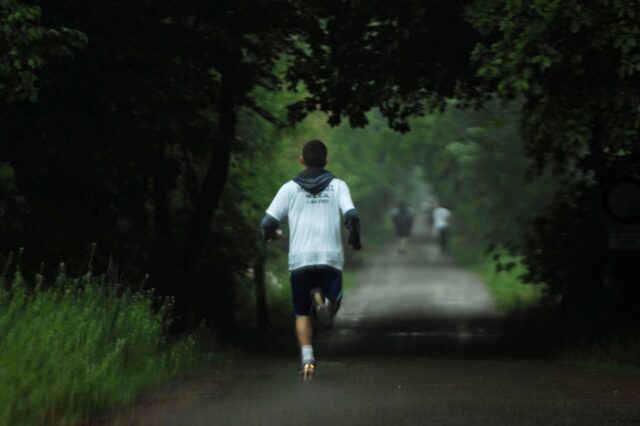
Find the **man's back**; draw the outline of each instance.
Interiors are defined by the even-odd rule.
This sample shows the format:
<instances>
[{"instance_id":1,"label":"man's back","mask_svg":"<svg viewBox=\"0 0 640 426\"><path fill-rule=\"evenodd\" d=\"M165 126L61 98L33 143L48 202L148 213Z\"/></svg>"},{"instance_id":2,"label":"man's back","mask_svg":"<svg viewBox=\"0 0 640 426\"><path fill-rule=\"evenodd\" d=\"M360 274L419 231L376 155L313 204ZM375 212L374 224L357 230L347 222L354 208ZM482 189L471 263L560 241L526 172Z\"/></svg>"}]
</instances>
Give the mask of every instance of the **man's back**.
<instances>
[{"instance_id":1,"label":"man's back","mask_svg":"<svg viewBox=\"0 0 640 426\"><path fill-rule=\"evenodd\" d=\"M444 228L448 227L451 214L449 210L440 206L434 209L433 215L434 225L436 228Z\"/></svg>"},{"instance_id":2,"label":"man's back","mask_svg":"<svg viewBox=\"0 0 640 426\"><path fill-rule=\"evenodd\" d=\"M347 185L343 180L332 177L325 187L321 191L314 193L310 192L303 182L291 180L283 185L267 210L268 214L280 221L286 216L288 219L290 232L289 243L289 269L293 270L302 267L313 265L326 265L341 269L343 265L343 251L341 239L341 219L340 212L345 213L354 208Z\"/></svg>"},{"instance_id":3,"label":"man's back","mask_svg":"<svg viewBox=\"0 0 640 426\"><path fill-rule=\"evenodd\" d=\"M398 233L402 234L406 234L410 233L412 227L413 215L409 209L405 207L397 208L392 217L394 224Z\"/></svg>"}]
</instances>

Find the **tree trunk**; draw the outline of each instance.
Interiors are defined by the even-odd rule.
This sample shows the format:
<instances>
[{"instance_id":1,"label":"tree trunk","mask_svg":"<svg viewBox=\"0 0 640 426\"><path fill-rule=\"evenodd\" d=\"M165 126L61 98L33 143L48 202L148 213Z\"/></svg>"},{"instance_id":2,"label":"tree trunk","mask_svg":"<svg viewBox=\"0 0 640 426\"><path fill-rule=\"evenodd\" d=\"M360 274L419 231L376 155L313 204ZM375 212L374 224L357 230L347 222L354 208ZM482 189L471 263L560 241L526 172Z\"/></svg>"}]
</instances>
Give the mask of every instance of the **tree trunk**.
<instances>
[{"instance_id":1,"label":"tree trunk","mask_svg":"<svg viewBox=\"0 0 640 426\"><path fill-rule=\"evenodd\" d=\"M607 163L605 154L602 147L604 144L604 139L606 135L603 123L602 113L596 115L596 121L594 124L592 132L592 136L589 142L589 152L591 163L591 167L594 173L594 176L600 190L606 182L606 173Z\"/></svg>"},{"instance_id":2,"label":"tree trunk","mask_svg":"<svg viewBox=\"0 0 640 426\"><path fill-rule=\"evenodd\" d=\"M162 295L173 295L179 300L184 299L176 287L176 278L180 272L181 265L176 263L174 259L177 253L173 230L173 220L171 214L169 198L169 192L173 183L174 177L170 172L167 160L163 153L158 153L155 163L159 165L152 178L151 196L153 203L153 223L151 239L152 245L147 267Z\"/></svg>"},{"instance_id":3,"label":"tree trunk","mask_svg":"<svg viewBox=\"0 0 640 426\"><path fill-rule=\"evenodd\" d=\"M182 262L182 282L189 294L189 328L194 329L202 318L197 308L200 301L201 291L201 285L197 277L198 268L208 241L210 232L209 228L216 208L220 199L227 179L231 154L231 148L235 138L237 115L233 93L228 83L228 77L223 76L222 81L218 115L219 119L217 132L211 143L211 155L207 171L202 182L190 220L184 247L184 256Z\"/></svg>"},{"instance_id":4,"label":"tree trunk","mask_svg":"<svg viewBox=\"0 0 640 426\"><path fill-rule=\"evenodd\" d=\"M265 273L265 253L263 244L261 244L255 257L253 266L254 274L254 280L256 300L257 316L257 322L256 327L259 332L261 332L268 328L269 324L269 318L266 292Z\"/></svg>"}]
</instances>

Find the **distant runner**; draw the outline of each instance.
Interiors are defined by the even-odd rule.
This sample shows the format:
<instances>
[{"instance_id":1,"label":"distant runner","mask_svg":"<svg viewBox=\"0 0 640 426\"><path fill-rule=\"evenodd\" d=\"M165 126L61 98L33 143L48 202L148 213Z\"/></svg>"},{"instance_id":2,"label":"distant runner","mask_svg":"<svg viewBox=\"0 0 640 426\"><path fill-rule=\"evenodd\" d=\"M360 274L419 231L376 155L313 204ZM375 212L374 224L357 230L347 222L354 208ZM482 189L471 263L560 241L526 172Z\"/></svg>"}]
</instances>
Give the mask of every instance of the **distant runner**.
<instances>
[{"instance_id":1,"label":"distant runner","mask_svg":"<svg viewBox=\"0 0 640 426\"><path fill-rule=\"evenodd\" d=\"M299 161L307 168L281 187L266 212L261 224L266 240L276 240L281 237L280 222L288 216L290 233L289 240L289 265L296 333L300 347L303 379L310 379L315 372L316 364L312 343L312 328L311 315L315 317L320 326L330 328L342 298L342 272L344 257L341 236L341 212L349 234L348 242L356 249L361 249L359 216L353 204L347 184L324 169L327 163L327 148L321 141L313 140L304 145Z\"/></svg>"},{"instance_id":2,"label":"distant runner","mask_svg":"<svg viewBox=\"0 0 640 426\"><path fill-rule=\"evenodd\" d=\"M433 218L434 228L438 242L443 253L447 252L448 248L449 228L449 223L451 216L451 212L447 209L439 205L433 210Z\"/></svg>"},{"instance_id":3,"label":"distant runner","mask_svg":"<svg viewBox=\"0 0 640 426\"><path fill-rule=\"evenodd\" d=\"M408 239L411 235L413 223L413 212L407 207L405 203L401 201L392 215L392 219L394 224L397 238L397 246L399 253L404 254L407 248Z\"/></svg>"}]
</instances>

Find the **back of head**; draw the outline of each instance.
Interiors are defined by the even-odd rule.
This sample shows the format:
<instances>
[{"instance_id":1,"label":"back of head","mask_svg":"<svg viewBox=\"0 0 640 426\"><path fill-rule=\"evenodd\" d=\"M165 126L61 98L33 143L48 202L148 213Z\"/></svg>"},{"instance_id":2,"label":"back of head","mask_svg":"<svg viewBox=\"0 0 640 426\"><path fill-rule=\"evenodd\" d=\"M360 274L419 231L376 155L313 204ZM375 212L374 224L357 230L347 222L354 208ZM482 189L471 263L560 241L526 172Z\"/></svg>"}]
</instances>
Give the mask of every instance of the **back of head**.
<instances>
[{"instance_id":1,"label":"back of head","mask_svg":"<svg viewBox=\"0 0 640 426\"><path fill-rule=\"evenodd\" d=\"M311 140L304 145L302 153L303 159L306 166L310 167L314 167L323 168L327 163L327 155L328 151L326 145L319 140Z\"/></svg>"}]
</instances>

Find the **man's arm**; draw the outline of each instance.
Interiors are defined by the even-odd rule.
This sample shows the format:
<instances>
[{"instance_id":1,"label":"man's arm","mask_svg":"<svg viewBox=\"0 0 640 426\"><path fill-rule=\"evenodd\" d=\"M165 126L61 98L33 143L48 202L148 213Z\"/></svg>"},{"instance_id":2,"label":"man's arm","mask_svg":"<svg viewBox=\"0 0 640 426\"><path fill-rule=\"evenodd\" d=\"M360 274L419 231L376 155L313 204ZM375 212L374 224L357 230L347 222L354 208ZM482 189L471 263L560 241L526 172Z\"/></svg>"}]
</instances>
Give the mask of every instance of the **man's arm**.
<instances>
[{"instance_id":1,"label":"man's arm","mask_svg":"<svg viewBox=\"0 0 640 426\"><path fill-rule=\"evenodd\" d=\"M262 227L264 237L267 241L276 240L280 238L282 234L278 229L280 224L279 221L266 212L261 222L261 229Z\"/></svg>"},{"instance_id":2,"label":"man's arm","mask_svg":"<svg viewBox=\"0 0 640 426\"><path fill-rule=\"evenodd\" d=\"M280 239L282 232L279 230L280 222L288 213L289 199L289 192L287 189L287 183L280 188L266 212L261 222L261 226L265 239L268 241Z\"/></svg>"},{"instance_id":3,"label":"man's arm","mask_svg":"<svg viewBox=\"0 0 640 426\"><path fill-rule=\"evenodd\" d=\"M346 183L342 182L341 187L340 185L339 200L340 208L345 217L344 223L349 233L348 242L358 251L362 246L361 242L360 221L358 213L352 201L349 189Z\"/></svg>"}]
</instances>

